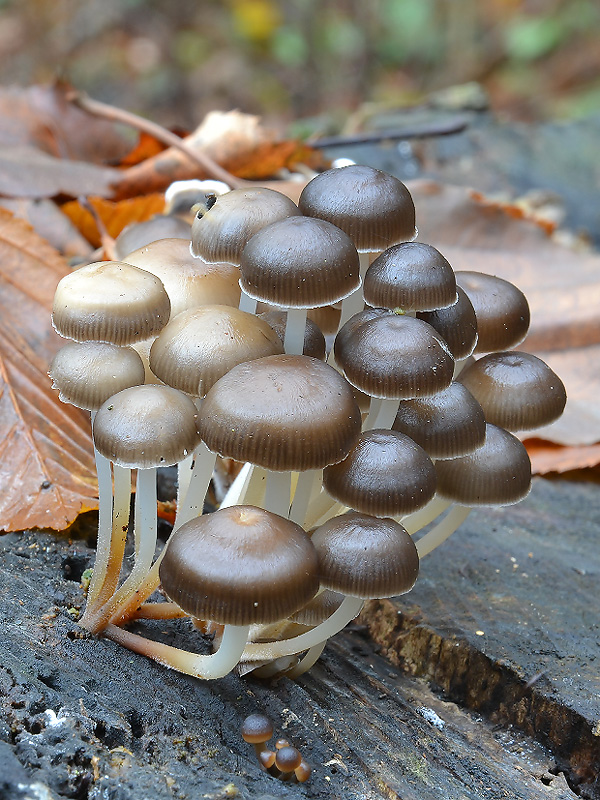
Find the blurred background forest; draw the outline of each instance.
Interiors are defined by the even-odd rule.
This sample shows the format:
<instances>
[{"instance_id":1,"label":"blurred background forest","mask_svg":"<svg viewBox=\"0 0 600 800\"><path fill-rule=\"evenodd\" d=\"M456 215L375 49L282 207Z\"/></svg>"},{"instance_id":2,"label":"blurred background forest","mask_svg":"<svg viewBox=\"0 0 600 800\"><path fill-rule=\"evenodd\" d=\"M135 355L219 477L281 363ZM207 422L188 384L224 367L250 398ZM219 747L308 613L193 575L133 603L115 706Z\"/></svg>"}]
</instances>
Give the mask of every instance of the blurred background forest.
<instances>
[{"instance_id":1,"label":"blurred background forest","mask_svg":"<svg viewBox=\"0 0 600 800\"><path fill-rule=\"evenodd\" d=\"M185 0L167 4L162 0L0 0L0 57L3 84L24 86L64 78L98 99L141 113L170 127L193 128L209 110L236 108L263 116L268 122L286 123L306 119L306 131L327 132L352 124L352 114L359 109L415 105L446 88L476 81L485 91L466 98L488 96L493 110L515 120L570 119L589 115L600 109L600 3L596 0Z\"/></svg>"}]
</instances>

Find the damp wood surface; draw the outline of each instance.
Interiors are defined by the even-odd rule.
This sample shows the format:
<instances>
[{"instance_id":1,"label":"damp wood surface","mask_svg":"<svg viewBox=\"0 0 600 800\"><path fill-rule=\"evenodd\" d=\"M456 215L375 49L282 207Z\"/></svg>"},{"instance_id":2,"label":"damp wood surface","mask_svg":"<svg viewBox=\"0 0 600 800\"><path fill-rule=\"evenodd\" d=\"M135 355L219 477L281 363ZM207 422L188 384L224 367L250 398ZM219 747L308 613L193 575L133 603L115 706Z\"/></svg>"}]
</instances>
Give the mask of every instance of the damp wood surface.
<instances>
[{"instance_id":1,"label":"damp wood surface","mask_svg":"<svg viewBox=\"0 0 600 800\"><path fill-rule=\"evenodd\" d=\"M84 600L78 577L94 554L85 541L41 533L10 534L0 538L0 800L23 800L27 797L127 800L182 798L309 798L433 800L560 799L598 797L597 778L600 752L597 656L600 648L597 538L600 528L600 491L597 486L536 480L530 498L514 509L475 511L458 533L424 561L416 589L404 599L370 604L360 620L330 642L318 664L297 682L285 678L270 683L234 676L206 684L168 670L109 641L83 634L73 617ZM238 730L246 714L264 712L274 721L275 737L286 736L313 766L313 775L307 784L285 784L262 772ZM185 622L139 624L138 629L169 642L200 649L205 645Z\"/></svg>"}]
</instances>

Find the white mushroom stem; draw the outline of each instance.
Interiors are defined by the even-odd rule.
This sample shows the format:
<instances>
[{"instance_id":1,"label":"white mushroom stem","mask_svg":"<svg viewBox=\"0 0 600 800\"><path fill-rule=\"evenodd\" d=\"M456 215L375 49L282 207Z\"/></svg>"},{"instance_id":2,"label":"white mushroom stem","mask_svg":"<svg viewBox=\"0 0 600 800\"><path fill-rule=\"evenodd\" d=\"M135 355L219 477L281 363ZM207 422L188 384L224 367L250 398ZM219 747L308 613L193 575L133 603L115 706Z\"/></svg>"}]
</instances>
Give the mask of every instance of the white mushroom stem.
<instances>
[{"instance_id":1,"label":"white mushroom stem","mask_svg":"<svg viewBox=\"0 0 600 800\"><path fill-rule=\"evenodd\" d=\"M338 330L353 316L364 309L364 301L362 287L362 281L367 270L370 264L372 254L360 252L359 257L361 284L356 290L342 301L341 315Z\"/></svg>"},{"instance_id":2,"label":"white mushroom stem","mask_svg":"<svg viewBox=\"0 0 600 800\"><path fill-rule=\"evenodd\" d=\"M104 584L111 553L113 501L111 464L109 459L102 455L94 448L95 459L98 483L99 501L98 531L96 553L93 572L88 591L87 600L88 607L94 606Z\"/></svg>"},{"instance_id":3,"label":"white mushroom stem","mask_svg":"<svg viewBox=\"0 0 600 800\"><path fill-rule=\"evenodd\" d=\"M302 355L304 348L304 342L307 312L307 308L288 308L287 312L285 333L284 340L284 350L286 354L291 354Z\"/></svg>"},{"instance_id":4,"label":"white mushroom stem","mask_svg":"<svg viewBox=\"0 0 600 800\"><path fill-rule=\"evenodd\" d=\"M287 678L296 679L308 671L316 662L320 656L326 644L326 640L309 649L307 653L303 657L295 667L285 673Z\"/></svg>"},{"instance_id":5,"label":"white mushroom stem","mask_svg":"<svg viewBox=\"0 0 600 800\"><path fill-rule=\"evenodd\" d=\"M393 424L397 415L400 401L399 398L378 398L379 403L374 403L375 398L372 398L370 410L366 420L363 425L363 431L378 429L391 430Z\"/></svg>"},{"instance_id":6,"label":"white mushroom stem","mask_svg":"<svg viewBox=\"0 0 600 800\"><path fill-rule=\"evenodd\" d=\"M191 453L178 464L177 471L177 509L182 507L190 484L194 462L194 453Z\"/></svg>"},{"instance_id":7,"label":"white mushroom stem","mask_svg":"<svg viewBox=\"0 0 600 800\"><path fill-rule=\"evenodd\" d=\"M256 298L253 298L246 294L240 284L241 292L239 306L239 310L252 314L255 314L256 312L258 302Z\"/></svg>"},{"instance_id":8,"label":"white mushroom stem","mask_svg":"<svg viewBox=\"0 0 600 800\"><path fill-rule=\"evenodd\" d=\"M322 470L308 470L298 474L291 504L289 518L293 521L302 526L304 522L310 502L314 494L319 490L322 483Z\"/></svg>"},{"instance_id":9,"label":"white mushroom stem","mask_svg":"<svg viewBox=\"0 0 600 800\"><path fill-rule=\"evenodd\" d=\"M108 625L104 632L106 637L133 651L146 656L165 666L200 679L209 680L223 677L232 671L239 661L247 640L249 626L237 626L229 625L225 627L220 646L216 653L210 655L196 654L164 644L155 642L113 625Z\"/></svg>"},{"instance_id":10,"label":"white mushroom stem","mask_svg":"<svg viewBox=\"0 0 600 800\"><path fill-rule=\"evenodd\" d=\"M337 505L337 501L326 492L323 489L318 496L313 500L311 499L310 506L306 514L303 527L307 529L314 527L318 521L334 507Z\"/></svg>"},{"instance_id":11,"label":"white mushroom stem","mask_svg":"<svg viewBox=\"0 0 600 800\"><path fill-rule=\"evenodd\" d=\"M194 465L187 490L180 507L177 511L175 526L176 528L202 514L205 499L215 466L217 455L208 449L202 441L196 448L194 454Z\"/></svg>"},{"instance_id":12,"label":"white mushroom stem","mask_svg":"<svg viewBox=\"0 0 600 800\"><path fill-rule=\"evenodd\" d=\"M267 471L265 494L263 506L264 510L277 514L284 517L288 517L290 509L291 477L291 472L279 472Z\"/></svg>"},{"instance_id":13,"label":"white mushroom stem","mask_svg":"<svg viewBox=\"0 0 600 800\"><path fill-rule=\"evenodd\" d=\"M109 462L108 488L104 487L106 476L103 465L99 465L99 483L102 487L100 494L107 491L111 504L112 519L110 523L110 534L103 525L99 529L97 550L98 550L84 614L79 624L87 628L90 619L113 594L117 586L122 567L129 522L131 491L131 470L113 464L113 475L111 476ZM99 554L106 545L105 540L108 532L108 559L103 566L102 562L104 557ZM97 590L92 596L91 589L95 578L97 582ZM112 482L114 476L114 501L112 497Z\"/></svg>"},{"instance_id":14,"label":"white mushroom stem","mask_svg":"<svg viewBox=\"0 0 600 800\"><path fill-rule=\"evenodd\" d=\"M138 469L135 505L135 530L136 556L134 566L130 574L122 585L112 597L96 612L90 615L84 626L89 632L97 633L103 630L113 615L118 614L122 606L126 604L132 598L150 571L156 548L157 536L157 513L156 468Z\"/></svg>"},{"instance_id":15,"label":"white mushroom stem","mask_svg":"<svg viewBox=\"0 0 600 800\"><path fill-rule=\"evenodd\" d=\"M430 553L452 535L468 516L471 510L468 506L455 505L441 521L415 543L420 558L422 558Z\"/></svg>"},{"instance_id":16,"label":"white mushroom stem","mask_svg":"<svg viewBox=\"0 0 600 800\"><path fill-rule=\"evenodd\" d=\"M245 463L227 491L224 498L220 504L220 508L226 508L240 504L248 489L249 484L254 472L253 464Z\"/></svg>"},{"instance_id":17,"label":"white mushroom stem","mask_svg":"<svg viewBox=\"0 0 600 800\"><path fill-rule=\"evenodd\" d=\"M403 517L395 517L411 535L412 535L430 523L443 513L451 505L451 501L435 495L424 507L410 514Z\"/></svg>"},{"instance_id":18,"label":"white mushroom stem","mask_svg":"<svg viewBox=\"0 0 600 800\"><path fill-rule=\"evenodd\" d=\"M359 614L364 603L363 599L352 596L346 596L341 604L329 618L311 630L289 639L266 643L251 643L246 646L243 653L243 659L249 661L278 659L283 656L296 654L312 648L319 645L340 631Z\"/></svg>"}]
</instances>

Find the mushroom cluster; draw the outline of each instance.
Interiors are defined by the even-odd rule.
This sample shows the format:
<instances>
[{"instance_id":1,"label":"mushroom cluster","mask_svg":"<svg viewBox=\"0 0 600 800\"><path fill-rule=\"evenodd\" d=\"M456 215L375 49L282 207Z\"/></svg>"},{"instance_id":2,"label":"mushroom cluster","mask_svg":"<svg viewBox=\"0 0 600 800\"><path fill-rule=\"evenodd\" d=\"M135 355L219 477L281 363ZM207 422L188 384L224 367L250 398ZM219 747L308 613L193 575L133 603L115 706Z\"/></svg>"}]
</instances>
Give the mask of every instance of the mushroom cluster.
<instances>
[{"instance_id":1,"label":"mushroom cluster","mask_svg":"<svg viewBox=\"0 0 600 800\"><path fill-rule=\"evenodd\" d=\"M548 424L561 414L567 397L560 379L539 359L515 349L527 333L530 312L524 295L510 283L484 273L456 272L435 246L416 241L415 208L408 189L398 179L369 167L351 165L323 172L306 185L298 204L270 189L232 190L206 202L193 223L191 240L158 240L116 261L82 266L58 284L52 321L59 334L71 340L56 356L49 371L62 400L91 410L99 480L100 504L97 558L81 625L175 669L203 678L218 678L235 668L299 676L315 662L328 639L357 615L366 599L399 595L413 588L422 558L449 537L474 506L517 503L528 493L532 472L527 454L514 432ZM133 618L173 619L182 617L214 636L215 653L197 654L150 640L125 628ZM178 503L173 533L162 552L157 553L156 467L178 464ZM203 516L204 499L218 458L240 461L240 470L216 512ZM134 567L120 584L128 525L134 530ZM136 471L136 503L129 519L132 469ZM161 583L166 601L146 602Z\"/></svg>"}]
</instances>

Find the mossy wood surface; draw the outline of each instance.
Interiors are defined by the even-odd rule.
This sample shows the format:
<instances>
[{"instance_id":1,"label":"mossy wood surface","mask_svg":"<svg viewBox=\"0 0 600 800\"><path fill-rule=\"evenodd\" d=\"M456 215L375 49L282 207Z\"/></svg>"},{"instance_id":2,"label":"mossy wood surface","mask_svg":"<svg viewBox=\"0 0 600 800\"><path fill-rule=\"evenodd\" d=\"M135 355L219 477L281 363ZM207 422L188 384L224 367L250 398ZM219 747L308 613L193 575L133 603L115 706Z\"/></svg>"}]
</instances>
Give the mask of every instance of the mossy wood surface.
<instances>
[{"instance_id":1,"label":"mossy wood surface","mask_svg":"<svg viewBox=\"0 0 600 800\"><path fill-rule=\"evenodd\" d=\"M352 800L398 798L405 800L539 800L598 796L597 775L600 762L600 708L596 659L600 647L598 581L600 562L594 540L600 532L600 492L596 486L536 481L532 494L521 506L496 512L476 511L457 535L425 561L416 590L403 601L372 604L359 623L334 639L317 665L297 683L286 679L270 684L234 676L207 684L175 673L106 641L84 635L67 611L83 602L78 577L93 553L85 543L43 534L9 534L0 540L0 800L23 800L27 797L130 800L153 799L324 797ZM315 769L311 781L302 785L285 784L260 771L250 746L242 741L239 730L243 717L259 709L272 718L277 736L289 737ZM205 645L186 623L147 623L155 637L200 649ZM420 677L407 675L394 661Z\"/></svg>"}]
</instances>

